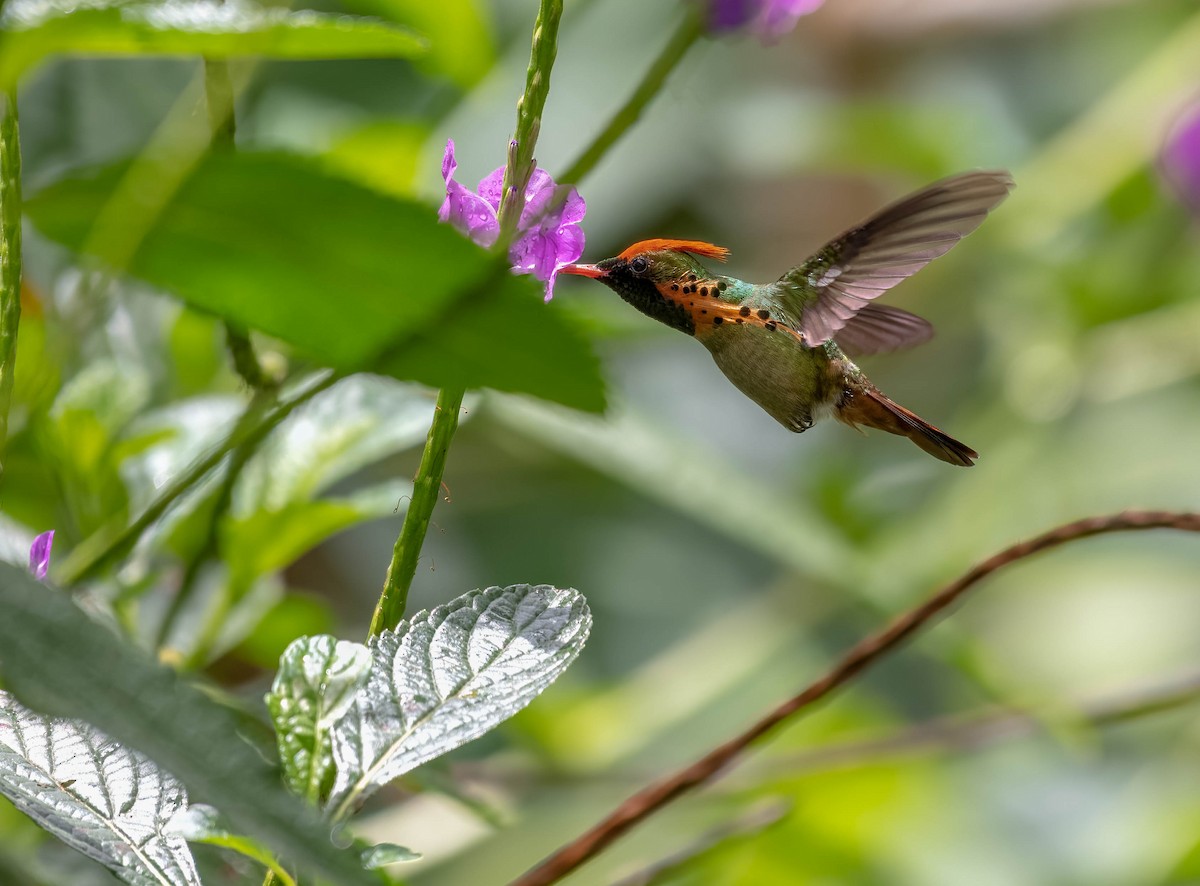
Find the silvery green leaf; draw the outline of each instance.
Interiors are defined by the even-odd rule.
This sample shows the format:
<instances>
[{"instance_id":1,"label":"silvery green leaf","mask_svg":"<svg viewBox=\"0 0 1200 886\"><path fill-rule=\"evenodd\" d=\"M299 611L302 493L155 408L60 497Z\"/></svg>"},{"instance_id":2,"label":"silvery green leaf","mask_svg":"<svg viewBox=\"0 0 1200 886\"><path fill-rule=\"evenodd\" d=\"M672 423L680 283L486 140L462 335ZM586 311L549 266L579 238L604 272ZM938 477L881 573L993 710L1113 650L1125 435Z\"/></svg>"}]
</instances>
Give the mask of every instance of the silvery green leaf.
<instances>
[{"instance_id":1,"label":"silvery green leaf","mask_svg":"<svg viewBox=\"0 0 1200 886\"><path fill-rule=\"evenodd\" d=\"M329 840L329 824L282 785L277 772L242 735L250 717L218 701L110 632L101 628L64 594L51 593L22 568L0 562L0 675L6 684L44 710L63 716L83 718L124 746L137 748L222 811L237 831L257 839L300 869L341 886L369 886L376 879L363 871L357 854L338 850Z\"/></svg>"},{"instance_id":2,"label":"silvery green leaf","mask_svg":"<svg viewBox=\"0 0 1200 886\"><path fill-rule=\"evenodd\" d=\"M127 883L178 886L201 884L185 839L169 827L172 817L187 805L186 792L180 783L143 755L124 747L84 722L47 717L27 709L6 692L0 692L0 792L48 831L92 859L102 863Z\"/></svg>"},{"instance_id":3,"label":"silvery green leaf","mask_svg":"<svg viewBox=\"0 0 1200 886\"><path fill-rule=\"evenodd\" d=\"M406 847L389 843L380 843L363 849L361 857L364 868L371 870L381 868L392 864L419 860L423 856Z\"/></svg>"},{"instance_id":4,"label":"silvery green leaf","mask_svg":"<svg viewBox=\"0 0 1200 886\"><path fill-rule=\"evenodd\" d=\"M333 727L333 750L336 773L330 804L335 820L342 817L366 795L408 771L487 732L532 701L571 663L584 645L592 620L585 599L575 590L541 586L517 585L473 591L430 611L423 611L369 641L373 658L369 681L348 713Z\"/></svg>"},{"instance_id":5,"label":"silvery green leaf","mask_svg":"<svg viewBox=\"0 0 1200 886\"><path fill-rule=\"evenodd\" d=\"M314 801L318 799L321 785L333 764L330 729L348 710L359 690L366 684L372 661L371 651L365 646L326 635L299 638L291 643L282 655L278 672L266 699L275 727L286 781L295 792Z\"/></svg>"}]
</instances>

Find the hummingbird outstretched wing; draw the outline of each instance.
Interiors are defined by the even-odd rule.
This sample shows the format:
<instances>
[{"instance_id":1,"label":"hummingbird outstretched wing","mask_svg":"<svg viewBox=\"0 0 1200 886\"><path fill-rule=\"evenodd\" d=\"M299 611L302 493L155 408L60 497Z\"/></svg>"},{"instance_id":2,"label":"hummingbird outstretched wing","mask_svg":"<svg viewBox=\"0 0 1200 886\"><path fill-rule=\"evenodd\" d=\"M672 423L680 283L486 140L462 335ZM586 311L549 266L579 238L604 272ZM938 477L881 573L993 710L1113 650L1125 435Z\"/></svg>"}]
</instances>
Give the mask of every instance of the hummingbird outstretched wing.
<instances>
[{"instance_id":1,"label":"hummingbird outstretched wing","mask_svg":"<svg viewBox=\"0 0 1200 886\"><path fill-rule=\"evenodd\" d=\"M841 329L833 337L835 343L851 357L876 354L919 345L933 337L933 327L927 320L909 312L890 306L874 304L867 304Z\"/></svg>"},{"instance_id":2,"label":"hummingbird outstretched wing","mask_svg":"<svg viewBox=\"0 0 1200 886\"><path fill-rule=\"evenodd\" d=\"M970 172L942 180L886 208L862 224L838 236L800 266L791 269L779 280L780 299L786 312L795 318L808 346L815 347L833 338L859 317L875 330L864 329L861 339L879 341L880 329L890 320L910 325L913 315L891 309L864 318L861 311L876 298L952 248L961 239L975 229L1013 187L1013 180L1006 171ZM898 328L890 340L908 342Z\"/></svg>"}]
</instances>

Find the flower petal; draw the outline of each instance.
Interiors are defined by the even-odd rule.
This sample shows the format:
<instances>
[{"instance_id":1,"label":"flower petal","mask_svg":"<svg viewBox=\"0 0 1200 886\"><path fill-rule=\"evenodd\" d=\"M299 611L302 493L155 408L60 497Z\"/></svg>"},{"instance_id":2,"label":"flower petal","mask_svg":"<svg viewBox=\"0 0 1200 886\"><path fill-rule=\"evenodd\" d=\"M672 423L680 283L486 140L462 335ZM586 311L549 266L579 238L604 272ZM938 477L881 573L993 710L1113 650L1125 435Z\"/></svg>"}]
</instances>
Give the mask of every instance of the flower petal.
<instances>
[{"instance_id":1,"label":"flower petal","mask_svg":"<svg viewBox=\"0 0 1200 886\"><path fill-rule=\"evenodd\" d=\"M514 272L520 274L532 274L540 280L549 280L558 262L558 239L555 231L542 228L536 228L521 235L510 247L509 257Z\"/></svg>"},{"instance_id":2,"label":"flower petal","mask_svg":"<svg viewBox=\"0 0 1200 886\"><path fill-rule=\"evenodd\" d=\"M1169 134L1161 156L1161 163L1164 176L1176 192L1181 201L1195 212L1200 213L1200 103L1187 110Z\"/></svg>"},{"instance_id":3,"label":"flower petal","mask_svg":"<svg viewBox=\"0 0 1200 886\"><path fill-rule=\"evenodd\" d=\"M574 186L569 186L569 191L559 216L561 223L566 224L576 224L583 220L586 213L586 203Z\"/></svg>"},{"instance_id":4,"label":"flower petal","mask_svg":"<svg viewBox=\"0 0 1200 886\"><path fill-rule=\"evenodd\" d=\"M452 139L448 139L443 157L442 170L443 179L448 184L451 180L457 168L455 156L455 146Z\"/></svg>"},{"instance_id":5,"label":"flower petal","mask_svg":"<svg viewBox=\"0 0 1200 886\"><path fill-rule=\"evenodd\" d=\"M499 228L495 212L488 202L455 181L447 184L447 196L439 212L439 219L444 222L448 221L458 230L468 236L480 246L489 247L497 240Z\"/></svg>"},{"instance_id":6,"label":"flower petal","mask_svg":"<svg viewBox=\"0 0 1200 886\"><path fill-rule=\"evenodd\" d=\"M764 0L712 0L708 5L708 27L711 32L718 33L733 31L749 23L761 10Z\"/></svg>"},{"instance_id":7,"label":"flower petal","mask_svg":"<svg viewBox=\"0 0 1200 886\"><path fill-rule=\"evenodd\" d=\"M29 571L39 580L44 580L48 572L53 539L55 533L53 529L36 536L31 546L29 556Z\"/></svg>"},{"instance_id":8,"label":"flower petal","mask_svg":"<svg viewBox=\"0 0 1200 886\"><path fill-rule=\"evenodd\" d=\"M822 5L823 0L766 0L759 15L752 25L754 31L764 43L775 42L794 28L799 18L813 12Z\"/></svg>"},{"instance_id":9,"label":"flower petal","mask_svg":"<svg viewBox=\"0 0 1200 886\"><path fill-rule=\"evenodd\" d=\"M544 295L544 302L547 303L553 299L553 291L560 269L565 266L565 263L556 266L549 277L545 282Z\"/></svg>"},{"instance_id":10,"label":"flower petal","mask_svg":"<svg viewBox=\"0 0 1200 886\"><path fill-rule=\"evenodd\" d=\"M502 166L495 170L479 182L478 194L484 199L497 211L500 207L503 185L503 179L505 168Z\"/></svg>"}]
</instances>

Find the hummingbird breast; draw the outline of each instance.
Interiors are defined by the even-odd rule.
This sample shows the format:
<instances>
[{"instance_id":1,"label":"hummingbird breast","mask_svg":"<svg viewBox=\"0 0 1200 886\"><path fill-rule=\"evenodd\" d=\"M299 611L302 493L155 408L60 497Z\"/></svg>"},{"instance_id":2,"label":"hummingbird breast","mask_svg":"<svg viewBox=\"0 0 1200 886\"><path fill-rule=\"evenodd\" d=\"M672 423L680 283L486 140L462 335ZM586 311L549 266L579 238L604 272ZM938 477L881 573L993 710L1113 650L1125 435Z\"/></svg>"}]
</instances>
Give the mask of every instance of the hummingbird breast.
<instances>
[{"instance_id":1,"label":"hummingbird breast","mask_svg":"<svg viewBox=\"0 0 1200 886\"><path fill-rule=\"evenodd\" d=\"M712 355L718 367L735 386L784 426L795 432L804 431L831 409L844 393L844 375L840 361L833 359L826 347L810 348L803 345L798 337L782 328L774 329L756 325L723 324L701 339Z\"/></svg>"}]
</instances>

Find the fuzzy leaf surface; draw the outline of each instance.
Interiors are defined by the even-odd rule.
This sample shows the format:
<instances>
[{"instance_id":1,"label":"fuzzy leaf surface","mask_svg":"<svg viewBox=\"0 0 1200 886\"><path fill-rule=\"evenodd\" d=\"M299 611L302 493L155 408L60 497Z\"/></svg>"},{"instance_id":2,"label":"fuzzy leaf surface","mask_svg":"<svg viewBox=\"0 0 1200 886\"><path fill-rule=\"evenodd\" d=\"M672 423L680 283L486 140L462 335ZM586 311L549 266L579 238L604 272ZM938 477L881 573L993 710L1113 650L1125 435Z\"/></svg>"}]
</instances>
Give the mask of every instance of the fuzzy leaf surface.
<instances>
[{"instance_id":1,"label":"fuzzy leaf surface","mask_svg":"<svg viewBox=\"0 0 1200 886\"><path fill-rule=\"evenodd\" d=\"M392 631L385 631L369 642L373 658L369 681L350 710L332 729L336 775L330 804L337 819L369 793L414 768L483 734L527 705L565 670L582 648L591 626L591 613L579 591L544 586L516 585L473 591L432 610L419 612Z\"/></svg>"},{"instance_id":2,"label":"fuzzy leaf surface","mask_svg":"<svg viewBox=\"0 0 1200 886\"><path fill-rule=\"evenodd\" d=\"M298 638L289 645L280 660L280 666L266 701L275 725L286 782L297 794L316 800L321 785L333 765L330 729L346 712L354 701L356 693L366 684L372 661L371 651L365 646L326 635Z\"/></svg>"},{"instance_id":3,"label":"fuzzy leaf surface","mask_svg":"<svg viewBox=\"0 0 1200 886\"><path fill-rule=\"evenodd\" d=\"M109 869L124 882L141 886L199 886L200 880L184 837L170 828L171 819L188 805L184 786L143 755L125 747L85 722L48 717L28 709L7 692L0 691L0 792L47 831Z\"/></svg>"},{"instance_id":4,"label":"fuzzy leaf surface","mask_svg":"<svg viewBox=\"0 0 1200 886\"><path fill-rule=\"evenodd\" d=\"M24 702L52 715L82 718L120 743L150 757L187 787L190 796L218 807L236 831L257 839L290 864L344 886L368 886L374 881L362 871L357 857L332 845L328 826L285 789L276 771L240 734L256 728L239 713L219 703L168 668L155 663L93 621L64 594L50 591L20 568L0 562L0 673L12 692Z\"/></svg>"}]
</instances>

